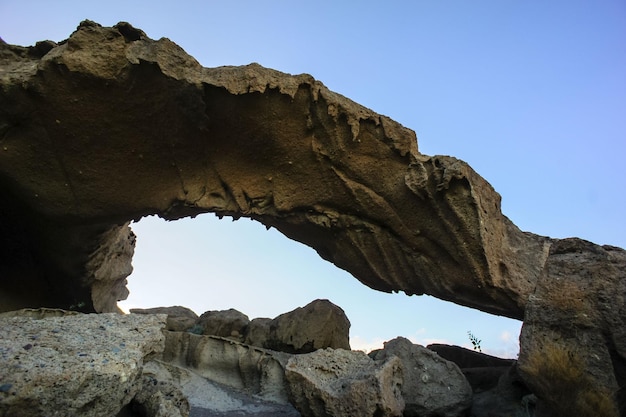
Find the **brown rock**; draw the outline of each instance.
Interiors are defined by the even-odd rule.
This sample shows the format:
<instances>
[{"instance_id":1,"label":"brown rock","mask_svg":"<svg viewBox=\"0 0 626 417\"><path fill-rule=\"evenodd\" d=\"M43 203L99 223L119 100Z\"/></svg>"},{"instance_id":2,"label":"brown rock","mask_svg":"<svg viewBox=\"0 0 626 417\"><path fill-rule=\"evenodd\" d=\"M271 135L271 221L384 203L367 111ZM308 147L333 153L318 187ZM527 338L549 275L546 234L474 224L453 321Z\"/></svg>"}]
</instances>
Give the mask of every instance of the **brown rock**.
<instances>
[{"instance_id":1,"label":"brown rock","mask_svg":"<svg viewBox=\"0 0 626 417\"><path fill-rule=\"evenodd\" d=\"M159 307L143 309L136 308L134 309L130 309L130 313L135 314L167 314L167 324L166 329L172 331L187 331L193 327L198 319L198 315L190 309L182 306L172 306L170 307Z\"/></svg>"},{"instance_id":2,"label":"brown rock","mask_svg":"<svg viewBox=\"0 0 626 417\"><path fill-rule=\"evenodd\" d=\"M304 307L300 307L290 312L280 315L273 320L265 319L254 319L248 327L245 343L255 345L269 349L291 353L307 353L324 348L343 349L350 350L349 337L350 322L342 309L327 300L315 300Z\"/></svg>"},{"instance_id":3,"label":"brown rock","mask_svg":"<svg viewBox=\"0 0 626 417\"><path fill-rule=\"evenodd\" d=\"M196 323L202 330L202 334L231 338L235 340L242 340L246 329L250 321L247 315L233 309L218 311L207 311L200 316Z\"/></svg>"},{"instance_id":4,"label":"brown rock","mask_svg":"<svg viewBox=\"0 0 626 417\"><path fill-rule=\"evenodd\" d=\"M456 364L462 369L467 368L492 367L503 367L510 368L516 361L513 359L504 359L458 346L442 344L431 344L426 347L439 355L439 356Z\"/></svg>"},{"instance_id":5,"label":"brown rock","mask_svg":"<svg viewBox=\"0 0 626 417\"><path fill-rule=\"evenodd\" d=\"M145 370L142 375L141 388L129 406L140 416L151 417L189 417L190 406L188 400L181 390L179 385L167 380L159 380L156 375L150 373Z\"/></svg>"},{"instance_id":6,"label":"brown rock","mask_svg":"<svg viewBox=\"0 0 626 417\"><path fill-rule=\"evenodd\" d=\"M333 92L308 75L289 75L253 64L241 67L204 68L167 38L155 41L125 22L109 28L85 20L66 41L27 48L0 43L0 277L0 311L31 307L80 307L82 311L117 312L116 302L127 297L126 278L130 272L135 238L127 223L153 213L169 220L211 211L222 216L250 217L314 248L318 254L376 290L430 295L487 312L525 320L519 361L526 381L546 404L554 394L534 369L542 365L540 348L552 350L548 357L564 361L572 355L591 379L587 404L606 399L605 390L616 390L618 409L626 414L626 368L624 288L626 261L623 250L571 239L557 240L522 232L500 212L500 195L464 162L449 156L420 155L414 132ZM580 346L594 346L595 357Z\"/></svg>"},{"instance_id":7,"label":"brown rock","mask_svg":"<svg viewBox=\"0 0 626 417\"><path fill-rule=\"evenodd\" d=\"M256 318L251 320L247 327L244 342L247 344L260 347L265 347L269 337L270 337L270 332L271 324L273 320L269 318Z\"/></svg>"},{"instance_id":8,"label":"brown rock","mask_svg":"<svg viewBox=\"0 0 626 417\"><path fill-rule=\"evenodd\" d=\"M196 374L215 382L234 388L247 394L270 401L283 404L288 404L284 371L284 367L290 355L279 352L275 352L243 344L233 340L219 337L198 335L186 332L166 332L165 350L162 357L163 361L191 370Z\"/></svg>"},{"instance_id":9,"label":"brown rock","mask_svg":"<svg viewBox=\"0 0 626 417\"><path fill-rule=\"evenodd\" d=\"M0 318L0 403L0 416L37 417L62 413L68 416L114 416L142 390L142 369L144 363L162 352L164 348L164 338L162 331L165 325L165 315L123 315L111 314L74 314L36 318L21 316Z\"/></svg>"},{"instance_id":10,"label":"brown rock","mask_svg":"<svg viewBox=\"0 0 626 417\"><path fill-rule=\"evenodd\" d=\"M534 294L530 297L520 339L521 347L519 362L520 374L528 386L539 398L538 409L546 410L540 415L563 416L569 415L586 416L611 416L626 415L626 307L626 251L610 246L599 246L583 240L573 238L556 241L551 247L544 271Z\"/></svg>"},{"instance_id":11,"label":"brown rock","mask_svg":"<svg viewBox=\"0 0 626 417\"><path fill-rule=\"evenodd\" d=\"M402 365L398 357L391 357L385 360L373 361L364 352L355 351L324 349L308 354L292 356L287 363L285 374L289 387L290 400L303 417L350 416L401 416L404 408L404 401L401 394L402 376Z\"/></svg>"},{"instance_id":12,"label":"brown rock","mask_svg":"<svg viewBox=\"0 0 626 417\"><path fill-rule=\"evenodd\" d=\"M414 132L331 91L308 75L292 76L254 64L242 67L204 68L168 39L153 41L126 23L108 29L87 20L66 40L40 57L21 47L0 44L0 124L4 130L0 163L1 202L11 201L6 222L23 237L18 249L28 255L5 264L3 287L12 300L57 306L83 301L97 311L115 311L117 300L125 297L125 276L129 274L134 239L126 222L152 213L171 219L208 212L237 217L246 215L316 249L320 256L347 270L369 287L384 291L402 290L408 294L428 294L493 313L522 319L524 306L542 266L547 239L520 232L500 211L500 195L465 163L449 156L426 156L419 153ZM25 271L33 286L47 289L36 294L15 283Z\"/></svg>"},{"instance_id":13,"label":"brown rock","mask_svg":"<svg viewBox=\"0 0 626 417\"><path fill-rule=\"evenodd\" d=\"M401 391L405 402L404 416L411 417L456 417L465 414L471 405L472 389L459 367L455 363L445 360L431 350L413 343L405 338L400 337L384 343L384 349L373 352L369 355L378 361L396 356L401 360L404 371L404 380Z\"/></svg>"}]
</instances>

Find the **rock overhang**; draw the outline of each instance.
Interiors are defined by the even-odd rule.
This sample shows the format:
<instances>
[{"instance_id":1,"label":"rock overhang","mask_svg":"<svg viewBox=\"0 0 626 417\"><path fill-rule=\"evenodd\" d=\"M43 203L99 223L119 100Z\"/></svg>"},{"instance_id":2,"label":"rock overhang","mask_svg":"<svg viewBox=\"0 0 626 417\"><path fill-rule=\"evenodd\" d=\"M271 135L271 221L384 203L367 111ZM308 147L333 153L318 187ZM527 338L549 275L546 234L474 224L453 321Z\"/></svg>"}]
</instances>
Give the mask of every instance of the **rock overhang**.
<instances>
[{"instance_id":1,"label":"rock overhang","mask_svg":"<svg viewBox=\"0 0 626 417\"><path fill-rule=\"evenodd\" d=\"M125 224L154 213L169 220L211 211L220 216L249 217L315 249L323 258L344 269L373 289L430 295L493 313L520 319L550 246L549 239L519 231L500 211L500 195L465 163L452 157L419 154L415 132L332 91L309 75L290 75L253 64L241 67L204 68L169 39L154 40L125 22L109 28L85 20L67 41L28 48L2 45L2 146L0 176L6 198L23 206L18 223L37 223L31 234L36 258L48 265L45 282L64 281L84 298L87 291L96 311L113 311L118 297L124 297L125 275L129 275L134 237Z\"/></svg>"},{"instance_id":2,"label":"rock overhang","mask_svg":"<svg viewBox=\"0 0 626 417\"><path fill-rule=\"evenodd\" d=\"M169 220L211 211L219 216L249 217L315 249L317 253L373 289L429 295L488 312L524 320L519 367L523 378L543 402L556 409L564 405L548 388L559 382L559 375L544 375L536 369L545 347L565 357L576 357L592 396L604 399L609 409L625 412L623 328L626 324L624 292L625 250L575 239L552 239L521 231L500 212L500 195L464 162L452 157L420 155L414 132L331 91L308 75L294 76L258 66L204 68L167 38L155 41L125 22L109 28L85 20L69 39L58 44L46 40L30 48L0 44L0 311L28 307L60 307L102 312L117 311L116 302L127 297L126 278L131 272L135 237L127 223L153 213ZM586 311L572 311L571 296L582 292L577 299ZM571 381L578 390L582 381Z\"/></svg>"}]
</instances>

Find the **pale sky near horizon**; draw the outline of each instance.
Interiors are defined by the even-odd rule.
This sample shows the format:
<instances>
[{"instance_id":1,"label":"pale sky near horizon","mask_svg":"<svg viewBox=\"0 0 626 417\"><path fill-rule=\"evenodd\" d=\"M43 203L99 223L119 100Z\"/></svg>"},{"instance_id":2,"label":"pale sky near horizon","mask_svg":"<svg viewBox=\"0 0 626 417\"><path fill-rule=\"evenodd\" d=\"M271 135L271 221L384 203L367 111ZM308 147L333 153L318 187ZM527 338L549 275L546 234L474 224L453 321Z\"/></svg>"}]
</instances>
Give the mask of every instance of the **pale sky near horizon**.
<instances>
[{"instance_id":1,"label":"pale sky near horizon","mask_svg":"<svg viewBox=\"0 0 626 417\"><path fill-rule=\"evenodd\" d=\"M109 26L126 20L154 39L168 37L207 67L256 63L291 74L309 73L337 92L416 131L420 152L430 155L447 154L465 160L502 195L503 212L523 230L558 238L577 236L597 243L626 247L626 195L624 191L626 144L626 1L610 1L358 1L195 1L167 2L14 1L0 0L0 37L10 44L31 45L41 39L65 40L84 18ZM481 339L484 352L515 357L520 322L491 316L430 298L380 293L368 289L345 272L320 259L313 250L245 218L234 223L208 214L170 224L151 217L132 226L138 235L133 274L129 278L130 297L124 308L182 304L198 312L235 308L252 317L272 317L319 298L328 298L343 308L352 322L351 335L353 348L372 348L400 334L422 344L437 341L469 346L468 330Z\"/></svg>"}]
</instances>

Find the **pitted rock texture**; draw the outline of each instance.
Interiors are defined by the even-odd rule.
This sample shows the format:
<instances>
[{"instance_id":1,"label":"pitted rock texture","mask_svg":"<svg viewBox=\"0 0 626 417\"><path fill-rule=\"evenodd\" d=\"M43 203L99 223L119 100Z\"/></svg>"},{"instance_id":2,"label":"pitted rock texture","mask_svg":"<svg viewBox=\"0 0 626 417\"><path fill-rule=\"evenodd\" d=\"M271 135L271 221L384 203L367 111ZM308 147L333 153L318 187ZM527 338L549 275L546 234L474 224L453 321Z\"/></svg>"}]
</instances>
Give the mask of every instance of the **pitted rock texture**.
<instances>
[{"instance_id":1,"label":"pitted rock texture","mask_svg":"<svg viewBox=\"0 0 626 417\"><path fill-rule=\"evenodd\" d=\"M547 409L546 415L556 416L577 415L582 417L601 415L608 417L626 415L626 267L626 252L621 249L608 246L600 247L584 240L571 238L562 240L552 245L545 272L545 277L540 280L536 290L529 300L526 317L520 337L521 348L519 360L519 370L522 378L539 399L538 407Z\"/></svg>"},{"instance_id":2,"label":"pitted rock texture","mask_svg":"<svg viewBox=\"0 0 626 417\"><path fill-rule=\"evenodd\" d=\"M234 340L212 336L206 336L183 332L173 332L167 331L165 349L162 356L163 361L184 368L188 368L198 375L210 380L241 391L247 394L273 402L287 404L287 398L286 385L284 381L284 367L290 355L284 353L271 351L243 344Z\"/></svg>"},{"instance_id":3,"label":"pitted rock texture","mask_svg":"<svg viewBox=\"0 0 626 417\"><path fill-rule=\"evenodd\" d=\"M402 416L405 404L401 391L403 380L403 367L401 361L395 356L375 361L362 352L339 349L323 349L312 353L292 356L287 363L285 370L285 376L289 386L289 396L291 402L303 417L349 416L378 416L383 417Z\"/></svg>"},{"instance_id":4,"label":"pitted rock texture","mask_svg":"<svg viewBox=\"0 0 626 417\"><path fill-rule=\"evenodd\" d=\"M617 329L626 329L626 313L621 296L609 297L593 282L605 280L620 291L626 275L624 249L587 244L579 245L572 256L563 256L565 242L522 232L500 212L500 195L464 162L449 156L420 155L414 132L333 92L309 75L289 75L254 64L241 67L204 68L169 39L152 40L126 22L107 28L87 20L64 42L43 41L30 48L0 43L0 277L0 309L4 311L25 307L57 307L103 312L117 311L116 302L127 297L126 278L130 273L135 237L127 223L153 213L169 220L211 211L220 216L249 217L315 249L321 257L346 270L371 289L429 295L488 312L528 321L521 339L520 363L534 356L539 346L557 340L557 350L571 351L576 343L566 321L554 324L543 309L553 300L585 291L576 324L602 351L597 364L583 359L584 371L605 370L611 375L592 379L609 387L619 387L616 400L622 414L626 413L624 335ZM521 372L530 387L540 379L531 372ZM576 285L564 289L554 283L571 281Z\"/></svg>"},{"instance_id":5,"label":"pitted rock texture","mask_svg":"<svg viewBox=\"0 0 626 417\"><path fill-rule=\"evenodd\" d=\"M299 307L294 310L280 315L273 319L256 318L248 323L246 332L245 343L269 349L290 353L309 353L319 349L328 348L350 350L349 336L350 322L345 313L340 307L325 299L317 299L303 307Z\"/></svg>"},{"instance_id":6,"label":"pitted rock texture","mask_svg":"<svg viewBox=\"0 0 626 417\"><path fill-rule=\"evenodd\" d=\"M198 318L197 314L190 309L182 306L171 306L169 307L159 307L143 309L139 308L130 309L130 313L137 314L167 314L167 330L176 331L187 331L195 325Z\"/></svg>"},{"instance_id":7,"label":"pitted rock texture","mask_svg":"<svg viewBox=\"0 0 626 417\"><path fill-rule=\"evenodd\" d=\"M97 311L115 311L115 300L125 298L125 276L129 274L134 237L125 225L129 220L155 213L170 220L209 211L224 216L252 218L314 248L325 259L346 270L373 289L430 295L494 313L522 319L527 296L531 293L545 257L549 240L520 232L500 211L500 195L465 163L449 156L426 156L419 153L414 132L331 91L308 75L293 76L253 64L242 67L204 68L167 38L155 41L126 23L107 28L86 20L65 42L28 48L0 44L0 167L1 201L10 201L10 233L21 235L15 250L26 253L22 259L9 259L4 267L10 278L2 289L23 304L52 305L86 302ZM41 291L27 291L26 280Z\"/></svg>"},{"instance_id":8,"label":"pitted rock texture","mask_svg":"<svg viewBox=\"0 0 626 417\"><path fill-rule=\"evenodd\" d=\"M115 415L125 405L129 403L142 388L142 368L145 361L160 354L164 348L164 337L161 330L165 327L165 315L133 315L105 314L95 315L72 314L64 316L36 318L26 316L6 317L0 318L0 403L0 416L36 417L47 415L73 415L101 417Z\"/></svg>"},{"instance_id":9,"label":"pitted rock texture","mask_svg":"<svg viewBox=\"0 0 626 417\"><path fill-rule=\"evenodd\" d=\"M442 358L434 352L422 346L414 344L406 338L399 337L384 343L384 349L373 352L369 356L377 360L384 360L395 356L399 358L403 364L404 378L401 390L406 405L403 415L407 417L456 417L465 414L471 405L472 397L472 388L458 366L454 363Z\"/></svg>"}]
</instances>

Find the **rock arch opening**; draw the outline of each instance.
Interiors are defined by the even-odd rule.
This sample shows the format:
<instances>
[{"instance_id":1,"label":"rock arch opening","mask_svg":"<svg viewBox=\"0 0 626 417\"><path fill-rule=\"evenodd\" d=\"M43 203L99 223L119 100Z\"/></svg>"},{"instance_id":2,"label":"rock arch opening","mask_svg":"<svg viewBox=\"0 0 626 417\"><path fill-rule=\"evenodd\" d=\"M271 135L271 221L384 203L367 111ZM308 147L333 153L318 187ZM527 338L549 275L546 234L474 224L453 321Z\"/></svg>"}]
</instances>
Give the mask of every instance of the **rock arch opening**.
<instances>
[{"instance_id":1,"label":"rock arch opening","mask_svg":"<svg viewBox=\"0 0 626 417\"><path fill-rule=\"evenodd\" d=\"M209 310L237 309L252 318L276 316L319 298L328 299L343 308L351 322L351 345L353 349L366 350L382 347L382 343L400 335L421 344L438 343L454 344L472 348L467 332L471 332L482 340L481 350L496 356L515 358L519 348L518 339L521 322L463 307L428 296L407 296L402 292L392 294L374 291L357 281L348 273L323 260L310 248L287 238L274 229L266 229L263 225L248 219L233 221L227 217L219 219L210 213L169 222L155 217L147 217L131 226L137 237L132 273L129 277L130 298L118 304L124 309L180 305L190 308L199 314Z\"/></svg>"}]
</instances>

